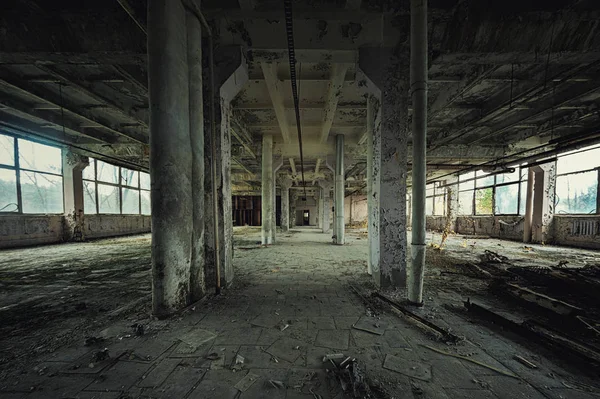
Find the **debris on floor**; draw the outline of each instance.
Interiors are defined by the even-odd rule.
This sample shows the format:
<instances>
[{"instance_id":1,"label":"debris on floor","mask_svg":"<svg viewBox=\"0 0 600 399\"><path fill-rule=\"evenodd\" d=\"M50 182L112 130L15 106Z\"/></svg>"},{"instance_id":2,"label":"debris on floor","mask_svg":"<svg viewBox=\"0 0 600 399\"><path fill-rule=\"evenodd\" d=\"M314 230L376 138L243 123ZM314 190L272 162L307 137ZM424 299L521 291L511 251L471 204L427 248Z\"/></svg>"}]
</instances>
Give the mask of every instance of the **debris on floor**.
<instances>
[{"instance_id":1,"label":"debris on floor","mask_svg":"<svg viewBox=\"0 0 600 399\"><path fill-rule=\"evenodd\" d=\"M260 376L251 372L247 372L249 373L244 377L236 384L235 383L235 388L240 391L243 392L247 391L256 381Z\"/></svg>"}]
</instances>

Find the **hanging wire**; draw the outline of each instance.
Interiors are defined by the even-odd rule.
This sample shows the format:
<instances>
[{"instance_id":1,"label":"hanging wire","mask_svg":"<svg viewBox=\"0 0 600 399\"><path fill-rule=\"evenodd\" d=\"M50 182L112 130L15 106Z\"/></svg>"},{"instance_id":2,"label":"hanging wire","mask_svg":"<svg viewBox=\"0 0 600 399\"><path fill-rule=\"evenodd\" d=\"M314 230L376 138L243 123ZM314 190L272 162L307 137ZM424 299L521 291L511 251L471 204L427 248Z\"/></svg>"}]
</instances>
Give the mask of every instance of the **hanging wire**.
<instances>
[{"instance_id":1,"label":"hanging wire","mask_svg":"<svg viewBox=\"0 0 600 399\"><path fill-rule=\"evenodd\" d=\"M299 146L302 183L304 190L304 198L307 198L306 189L306 185L304 173L303 151L301 127L300 121L299 100L296 71L296 65L294 41L293 28L292 0L284 0L284 8L289 60L291 86L294 103L295 112Z\"/></svg>"}]
</instances>

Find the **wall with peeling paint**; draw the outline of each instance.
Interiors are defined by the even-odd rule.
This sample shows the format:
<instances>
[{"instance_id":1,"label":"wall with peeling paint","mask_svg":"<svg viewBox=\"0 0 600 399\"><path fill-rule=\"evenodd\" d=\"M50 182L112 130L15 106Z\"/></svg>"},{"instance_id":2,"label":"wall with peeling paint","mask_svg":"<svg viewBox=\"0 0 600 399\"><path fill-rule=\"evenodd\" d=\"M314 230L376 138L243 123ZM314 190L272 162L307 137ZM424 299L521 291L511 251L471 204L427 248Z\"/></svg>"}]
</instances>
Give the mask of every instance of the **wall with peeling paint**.
<instances>
[{"instance_id":1,"label":"wall with peeling paint","mask_svg":"<svg viewBox=\"0 0 600 399\"><path fill-rule=\"evenodd\" d=\"M553 244L564 245L586 248L600 249L600 216L569 216L555 215L553 219Z\"/></svg>"},{"instance_id":2,"label":"wall with peeling paint","mask_svg":"<svg viewBox=\"0 0 600 399\"><path fill-rule=\"evenodd\" d=\"M64 215L1 215L0 220L0 248L11 248L47 244L55 244L63 241ZM84 239L89 239L147 233L151 232L151 217L143 215L85 215L84 220Z\"/></svg>"},{"instance_id":3,"label":"wall with peeling paint","mask_svg":"<svg viewBox=\"0 0 600 399\"><path fill-rule=\"evenodd\" d=\"M353 195L345 198L345 224L356 224L365 223L365 227L367 222L368 216L367 195Z\"/></svg>"}]
</instances>

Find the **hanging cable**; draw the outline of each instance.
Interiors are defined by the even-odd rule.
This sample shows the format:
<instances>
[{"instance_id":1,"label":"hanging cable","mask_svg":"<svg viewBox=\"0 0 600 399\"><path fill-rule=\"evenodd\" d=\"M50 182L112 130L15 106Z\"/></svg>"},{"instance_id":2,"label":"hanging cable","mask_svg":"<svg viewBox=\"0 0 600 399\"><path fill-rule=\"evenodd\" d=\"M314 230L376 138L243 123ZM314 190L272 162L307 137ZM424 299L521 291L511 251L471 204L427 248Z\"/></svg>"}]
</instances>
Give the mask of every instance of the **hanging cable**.
<instances>
[{"instance_id":1,"label":"hanging cable","mask_svg":"<svg viewBox=\"0 0 600 399\"><path fill-rule=\"evenodd\" d=\"M289 61L291 86L294 104L298 137L300 157L301 170L302 184L304 188L304 198L306 199L307 196L306 191L306 185L304 173L303 152L302 137L300 121L299 100L297 83L296 68L295 49L294 44L293 27L292 0L284 0L284 8L286 27Z\"/></svg>"}]
</instances>

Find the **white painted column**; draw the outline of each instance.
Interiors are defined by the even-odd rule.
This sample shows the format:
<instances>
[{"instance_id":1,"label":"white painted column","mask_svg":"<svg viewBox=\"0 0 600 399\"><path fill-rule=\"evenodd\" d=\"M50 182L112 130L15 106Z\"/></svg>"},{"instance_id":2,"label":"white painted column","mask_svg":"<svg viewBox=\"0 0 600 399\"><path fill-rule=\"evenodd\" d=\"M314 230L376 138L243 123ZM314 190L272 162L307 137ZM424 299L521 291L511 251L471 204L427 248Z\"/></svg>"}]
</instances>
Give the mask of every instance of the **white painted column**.
<instances>
[{"instance_id":1,"label":"white painted column","mask_svg":"<svg viewBox=\"0 0 600 399\"><path fill-rule=\"evenodd\" d=\"M370 275L374 272L379 273L380 246L379 223L380 212L379 207L380 183L381 144L380 129L375 129L375 100L371 95L367 101L367 192L368 214L368 272Z\"/></svg>"},{"instance_id":2,"label":"white painted column","mask_svg":"<svg viewBox=\"0 0 600 399\"><path fill-rule=\"evenodd\" d=\"M272 244L273 240L274 219L273 216L274 202L273 157L272 153L273 149L273 139L272 135L266 134L262 138L262 169L261 214L261 241L263 245Z\"/></svg>"},{"instance_id":3,"label":"white painted column","mask_svg":"<svg viewBox=\"0 0 600 399\"><path fill-rule=\"evenodd\" d=\"M335 244L340 245L344 245L345 241L345 231L344 208L345 187L344 168L344 136L340 134L335 136L336 142L336 162L335 169L336 167L335 179L335 227Z\"/></svg>"}]
</instances>

